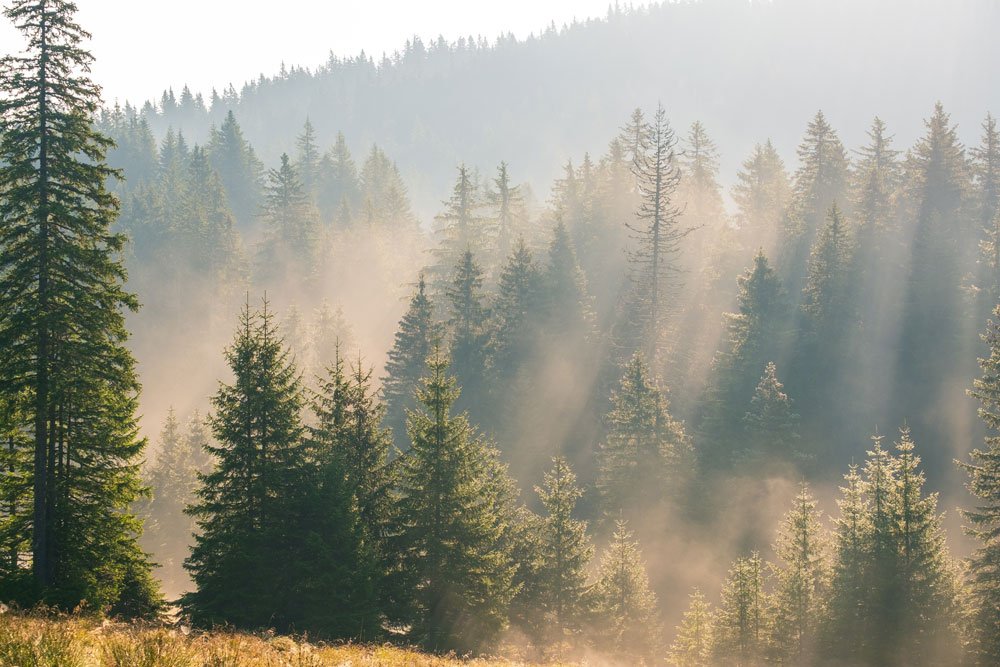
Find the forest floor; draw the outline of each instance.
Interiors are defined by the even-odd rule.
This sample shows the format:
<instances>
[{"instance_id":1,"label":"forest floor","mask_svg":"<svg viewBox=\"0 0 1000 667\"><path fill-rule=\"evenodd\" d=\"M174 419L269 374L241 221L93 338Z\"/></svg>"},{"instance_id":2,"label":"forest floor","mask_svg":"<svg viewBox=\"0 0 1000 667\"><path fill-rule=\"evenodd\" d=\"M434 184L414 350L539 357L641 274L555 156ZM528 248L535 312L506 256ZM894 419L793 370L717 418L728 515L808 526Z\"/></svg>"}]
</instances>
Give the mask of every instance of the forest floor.
<instances>
[{"instance_id":1,"label":"forest floor","mask_svg":"<svg viewBox=\"0 0 1000 667\"><path fill-rule=\"evenodd\" d=\"M332 645L314 644L281 636L255 635L239 633L198 633L179 627L114 623L88 617L50 617L12 613L0 606L0 667L352 667L455 667L459 666L488 667L530 667L530 663L488 658L469 659L429 655L415 650L386 645Z\"/></svg>"}]
</instances>

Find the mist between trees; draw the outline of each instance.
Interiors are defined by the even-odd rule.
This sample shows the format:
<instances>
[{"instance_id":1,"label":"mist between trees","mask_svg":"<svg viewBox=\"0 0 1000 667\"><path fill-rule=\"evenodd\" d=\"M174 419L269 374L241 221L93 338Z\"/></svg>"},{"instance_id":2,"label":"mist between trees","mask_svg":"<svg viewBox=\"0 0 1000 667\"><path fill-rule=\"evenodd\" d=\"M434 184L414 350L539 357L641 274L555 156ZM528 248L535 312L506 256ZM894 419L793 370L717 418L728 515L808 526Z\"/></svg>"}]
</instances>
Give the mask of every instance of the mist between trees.
<instances>
[{"instance_id":1,"label":"mist between trees","mask_svg":"<svg viewBox=\"0 0 1000 667\"><path fill-rule=\"evenodd\" d=\"M910 146L898 146L887 123L874 117L864 142L849 150L822 111L805 119L796 156L784 155L763 135L744 158L729 189L720 184L720 150L701 121L676 130L664 105L625 114L599 154L573 156L543 196L518 175L519 164L457 165L434 220L420 220L394 157L374 144L355 160L344 134L322 144L310 118L297 119L297 136L266 166L244 134L239 117L260 100L246 91L212 100L212 128L196 143L165 124L182 110L210 114L190 91L143 108L105 108L82 68L91 60L67 2L21 0L7 14L33 41L25 55L4 60L0 165L0 430L4 441L0 512L0 596L23 605L84 606L122 617L157 617L170 600L193 624L304 633L321 639L412 642L434 652L503 652L532 659L585 659L626 664L993 664L1000 659L998 549L1000 454L1000 333L990 320L1000 296L1000 132L992 115L964 138L941 103L928 109L923 136Z\"/></svg>"}]
</instances>

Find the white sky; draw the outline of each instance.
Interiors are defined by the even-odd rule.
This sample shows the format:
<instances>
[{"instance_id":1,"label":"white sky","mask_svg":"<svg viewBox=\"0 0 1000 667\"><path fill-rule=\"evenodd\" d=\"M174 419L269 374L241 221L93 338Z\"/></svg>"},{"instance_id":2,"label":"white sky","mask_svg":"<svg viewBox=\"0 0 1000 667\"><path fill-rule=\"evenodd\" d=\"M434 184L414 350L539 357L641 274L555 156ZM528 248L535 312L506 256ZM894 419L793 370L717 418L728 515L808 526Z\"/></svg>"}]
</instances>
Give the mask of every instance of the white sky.
<instances>
[{"instance_id":1,"label":"white sky","mask_svg":"<svg viewBox=\"0 0 1000 667\"><path fill-rule=\"evenodd\" d=\"M462 35L483 35L492 41L499 33L509 31L520 37L539 32L553 20L559 26L572 20L605 15L610 0L348 0L79 0L78 20L93 36L90 48L96 58L93 76L104 88L104 99L139 102L156 96L170 85L178 92L186 82L196 92L207 93L214 87L220 90L231 82L237 87L261 73L268 75L278 72L281 62L312 67L325 62L331 50L339 56L355 55L363 49L376 58L401 48L407 39L417 34L426 42L442 33L450 42ZM8 20L0 15L0 52L7 53L21 48L21 41Z\"/></svg>"}]
</instances>

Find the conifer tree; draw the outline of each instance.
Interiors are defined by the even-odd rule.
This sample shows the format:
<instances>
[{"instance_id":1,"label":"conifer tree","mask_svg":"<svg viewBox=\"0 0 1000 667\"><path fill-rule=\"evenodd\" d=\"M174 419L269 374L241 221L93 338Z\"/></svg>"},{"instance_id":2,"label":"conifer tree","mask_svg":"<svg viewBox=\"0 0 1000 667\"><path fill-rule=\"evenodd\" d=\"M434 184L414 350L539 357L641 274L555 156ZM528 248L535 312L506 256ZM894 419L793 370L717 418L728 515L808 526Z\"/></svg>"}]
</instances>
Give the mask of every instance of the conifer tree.
<instances>
[{"instance_id":1,"label":"conifer tree","mask_svg":"<svg viewBox=\"0 0 1000 667\"><path fill-rule=\"evenodd\" d=\"M455 377L467 398L460 403L474 404L481 390L486 361L484 346L487 334L487 325L482 293L483 278L482 271L476 262L471 250L466 250L454 270L446 295L450 303L450 318L448 323L450 331L450 350Z\"/></svg>"},{"instance_id":2,"label":"conifer tree","mask_svg":"<svg viewBox=\"0 0 1000 667\"><path fill-rule=\"evenodd\" d=\"M660 659L661 639L656 597L650 588L645 566L638 545L624 520L619 520L610 543L601 560L594 596L599 627L594 630L599 646L634 664L653 664Z\"/></svg>"},{"instance_id":3,"label":"conifer tree","mask_svg":"<svg viewBox=\"0 0 1000 667\"><path fill-rule=\"evenodd\" d=\"M651 499L662 499L671 492L669 486L679 481L681 464L686 461L689 445L683 426L669 415L667 400L652 378L645 360L637 352L625 367L618 389L611 394L612 408L606 418L608 433L598 452L600 468L597 484L606 516L617 516L621 511L648 510Z\"/></svg>"},{"instance_id":4,"label":"conifer tree","mask_svg":"<svg viewBox=\"0 0 1000 667\"><path fill-rule=\"evenodd\" d=\"M187 555L191 538L195 531L195 525L183 511L194 502L198 479L197 458L192 449L192 443L182 432L174 411L170 408L158 441L159 452L147 476L147 482L151 490L151 498L146 504L144 512L147 524L143 542L150 545L159 565L166 570L159 575L170 584L177 584L176 578L182 574L181 566Z\"/></svg>"},{"instance_id":5,"label":"conifer tree","mask_svg":"<svg viewBox=\"0 0 1000 667\"><path fill-rule=\"evenodd\" d=\"M287 155L282 154L280 167L269 171L264 203L261 213L266 224L264 238L258 249L256 273L259 282L266 285L280 284L281 280L293 275L311 278L318 267L319 233L317 214L306 193L295 169L291 164Z\"/></svg>"},{"instance_id":6,"label":"conifer tree","mask_svg":"<svg viewBox=\"0 0 1000 667\"><path fill-rule=\"evenodd\" d=\"M349 211L358 211L361 201L361 184L357 168L343 134L338 132L335 143L321 158L318 177L320 188L317 202L326 221L338 215L338 225L345 228L351 217ZM348 215L340 215L345 209Z\"/></svg>"},{"instance_id":7,"label":"conifer tree","mask_svg":"<svg viewBox=\"0 0 1000 667\"><path fill-rule=\"evenodd\" d=\"M225 356L235 377L232 384L221 384L212 401L215 411L210 420L216 441L208 448L215 458L215 469L201 476L197 501L189 510L197 520L200 533L185 565L198 589L182 596L182 607L193 622L204 627L222 623L250 629L273 627L287 630L296 625L294 579L296 542L288 537L304 529L301 507L308 479L300 411L304 400L299 376L277 332L273 314L266 299L259 311L251 311L249 304L241 312L239 329Z\"/></svg>"},{"instance_id":8,"label":"conifer tree","mask_svg":"<svg viewBox=\"0 0 1000 667\"><path fill-rule=\"evenodd\" d=\"M826 612L823 607L827 586L826 555L816 502L804 483L793 502L793 508L784 516L774 551L780 563L775 570L775 583L769 651L773 660L782 664L810 664L817 653L818 630Z\"/></svg>"},{"instance_id":9,"label":"conifer tree","mask_svg":"<svg viewBox=\"0 0 1000 667\"><path fill-rule=\"evenodd\" d=\"M93 58L83 45L90 36L75 20L76 5L64 0L14 0L3 13L28 42L22 55L7 55L0 62L0 221L0 401L19 422L3 426L29 435L32 443L14 442L32 455L8 455L8 465L25 466L13 475L31 485L31 502L19 507L18 529L31 538L31 553L18 566L16 576L4 579L0 594L28 605L41 600L70 610L82 601L126 615L155 615L160 604L147 559L135 542L142 526L128 508L141 494L138 466L145 443L139 436L135 413L139 388L134 359L125 343L128 336L122 311L138 309L137 299L124 289L125 271L119 256L126 237L112 231L119 203L106 186L121 175L106 164L106 154L113 142L94 128L101 90L87 77Z\"/></svg>"},{"instance_id":10,"label":"conifer tree","mask_svg":"<svg viewBox=\"0 0 1000 667\"><path fill-rule=\"evenodd\" d=\"M263 168L253 149L246 140L232 110L229 110L221 126L217 129L213 128L206 150L213 167L220 177L229 201L238 222L244 227L251 226L259 208L261 192L261 180Z\"/></svg>"},{"instance_id":11,"label":"conifer tree","mask_svg":"<svg viewBox=\"0 0 1000 667\"><path fill-rule=\"evenodd\" d=\"M320 155L316 142L315 131L311 122L307 116L301 133L296 140L297 152L295 168L300 178L304 192L311 198L316 196L319 181Z\"/></svg>"},{"instance_id":12,"label":"conifer tree","mask_svg":"<svg viewBox=\"0 0 1000 667\"><path fill-rule=\"evenodd\" d=\"M480 650L489 647L506 624L508 605L514 593L511 585L514 569L504 537L510 508L504 507L504 489L509 484L504 468L496 463L496 453L472 427L465 416L450 414L458 392L454 379L447 374L447 359L437 348L427 361L429 371L417 393L420 407L408 413L407 431L412 444L400 462L398 536L401 565L412 586L412 636L433 651Z\"/></svg>"},{"instance_id":13,"label":"conifer tree","mask_svg":"<svg viewBox=\"0 0 1000 667\"><path fill-rule=\"evenodd\" d=\"M822 646L827 655L836 656L848 662L856 662L864 650L867 613L866 597L872 529L864 484L856 464L852 464L844 478L846 485L840 488L841 496L837 501L840 514L835 523L827 612L822 628ZM843 641L845 637L854 638L850 641Z\"/></svg>"},{"instance_id":14,"label":"conifer tree","mask_svg":"<svg viewBox=\"0 0 1000 667\"><path fill-rule=\"evenodd\" d=\"M435 282L444 285L451 268L457 265L466 251L471 250L474 255L482 256L487 247L484 228L486 219L482 214L482 204L477 187L473 181L473 173L462 163L458 169L458 175L450 199L444 202L445 210L435 218L436 230L440 240L435 251L437 262L434 274Z\"/></svg>"},{"instance_id":15,"label":"conifer tree","mask_svg":"<svg viewBox=\"0 0 1000 667\"><path fill-rule=\"evenodd\" d=\"M748 437L749 455L751 459L778 461L801 459L804 455L799 446L797 428L799 416L793 412L791 401L777 377L776 365L769 361L751 399L749 411L744 415L743 422Z\"/></svg>"},{"instance_id":16,"label":"conifer tree","mask_svg":"<svg viewBox=\"0 0 1000 667\"><path fill-rule=\"evenodd\" d=\"M497 289L491 308L491 329L488 349L491 376L496 386L505 386L504 379L509 379L516 375L519 369L531 356L539 324L542 301L542 275L523 239L519 239L501 272Z\"/></svg>"},{"instance_id":17,"label":"conifer tree","mask_svg":"<svg viewBox=\"0 0 1000 667\"><path fill-rule=\"evenodd\" d=\"M740 230L749 247L763 247L770 255L776 251L783 217L791 195L789 180L782 159L769 139L763 144L756 144L752 153L742 164L742 168L737 174L737 180L732 189L732 197L737 206L737 218Z\"/></svg>"},{"instance_id":18,"label":"conifer tree","mask_svg":"<svg viewBox=\"0 0 1000 667\"><path fill-rule=\"evenodd\" d=\"M980 280L989 293L988 299L991 309L1000 297L1000 131L997 127L996 119L988 113L982 125L983 134L979 146L971 149L972 163L978 221L983 238L981 244L985 274L981 276Z\"/></svg>"},{"instance_id":19,"label":"conifer tree","mask_svg":"<svg viewBox=\"0 0 1000 667\"><path fill-rule=\"evenodd\" d=\"M810 122L798 150L800 165L795 174L790 210L786 221L788 242L785 252L785 258L792 284L798 286L804 268L806 256L827 213L834 204L845 201L849 161L841 141L820 110Z\"/></svg>"},{"instance_id":20,"label":"conifer tree","mask_svg":"<svg viewBox=\"0 0 1000 667\"><path fill-rule=\"evenodd\" d=\"M570 341L581 342L591 333L592 319L586 281L577 261L575 252L565 225L559 221L553 230L553 234L549 246L547 262L542 278L547 314L546 330L557 333L564 346Z\"/></svg>"},{"instance_id":21,"label":"conifer tree","mask_svg":"<svg viewBox=\"0 0 1000 667\"><path fill-rule=\"evenodd\" d=\"M852 245L843 218L837 206L833 205L812 249L808 267L807 283L804 292L803 310L808 318L808 326L812 334L822 339L818 343L823 347L832 346L835 354L838 333L842 334L844 329L851 320L848 280L852 250Z\"/></svg>"},{"instance_id":22,"label":"conifer tree","mask_svg":"<svg viewBox=\"0 0 1000 667\"><path fill-rule=\"evenodd\" d=\"M676 152L677 140L667 120L662 104L657 110L652 122L643 129L646 149L637 156L633 167L641 200L633 221L626 224L633 232L635 244L629 255L632 272L633 289L629 306L629 323L631 341L625 341L625 350L641 351L650 359L656 361L663 348L663 331L670 302L670 290L675 287L681 241L691 230L681 226L680 211L675 197L680 175Z\"/></svg>"},{"instance_id":23,"label":"conifer tree","mask_svg":"<svg viewBox=\"0 0 1000 667\"><path fill-rule=\"evenodd\" d=\"M769 620L767 615L768 601L764 589L763 565L759 553L753 552L748 556L738 558L731 568L722 590L721 600L713 624L712 656L717 663L747 666L762 664L769 630Z\"/></svg>"},{"instance_id":24,"label":"conifer tree","mask_svg":"<svg viewBox=\"0 0 1000 667\"><path fill-rule=\"evenodd\" d=\"M669 649L668 660L675 667L711 667L711 657L713 617L710 604L706 600L700 590L695 589L689 597L689 605L676 629L675 638Z\"/></svg>"},{"instance_id":25,"label":"conifer tree","mask_svg":"<svg viewBox=\"0 0 1000 667\"><path fill-rule=\"evenodd\" d=\"M586 614L589 590L586 573L594 551L586 532L587 523L573 518L576 505L583 493L576 483L576 477L563 457L554 457L552 469L544 475L544 486L535 488L546 511L539 526L540 540L540 561L536 579L536 598L541 616L538 620L545 636L555 642L565 641L580 631Z\"/></svg>"},{"instance_id":26,"label":"conifer tree","mask_svg":"<svg viewBox=\"0 0 1000 667\"><path fill-rule=\"evenodd\" d=\"M414 396L421 380L427 373L427 360L441 336L440 325L434 320L433 306L427 294L425 280L421 273L407 311L399 323L393 346L389 352L382 384L382 395L387 407L386 424L391 428L396 445L402 448L406 445L405 428L406 411L417 406Z\"/></svg>"},{"instance_id":27,"label":"conifer tree","mask_svg":"<svg viewBox=\"0 0 1000 667\"><path fill-rule=\"evenodd\" d=\"M522 235L522 230L524 214L523 208L524 204L520 186L512 185L510 179L507 162L501 162L497 169L497 175L493 182L495 189L491 194L489 198L496 224L495 256L497 265L507 258L512 250L516 239Z\"/></svg>"},{"instance_id":28,"label":"conifer tree","mask_svg":"<svg viewBox=\"0 0 1000 667\"><path fill-rule=\"evenodd\" d=\"M966 525L965 531L979 543L969 562L969 579L972 601L971 646L979 665L1000 662L1000 435L1000 323L1000 306L994 310L994 319L989 321L983 338L989 349L988 356L979 360L983 375L974 381L970 394L980 401L979 415L988 429L984 448L972 450L969 462L959 463L969 476L968 489L976 499L975 506L962 512Z\"/></svg>"}]
</instances>

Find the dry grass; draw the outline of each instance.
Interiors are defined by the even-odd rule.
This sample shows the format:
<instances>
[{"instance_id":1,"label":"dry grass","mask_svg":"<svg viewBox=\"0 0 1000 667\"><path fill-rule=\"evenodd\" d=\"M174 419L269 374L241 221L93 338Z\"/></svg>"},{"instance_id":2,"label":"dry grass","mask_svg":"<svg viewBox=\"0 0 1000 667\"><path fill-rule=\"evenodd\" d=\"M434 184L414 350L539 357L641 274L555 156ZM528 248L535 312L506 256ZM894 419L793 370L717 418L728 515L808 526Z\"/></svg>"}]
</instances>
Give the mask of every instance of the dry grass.
<instances>
[{"instance_id":1,"label":"dry grass","mask_svg":"<svg viewBox=\"0 0 1000 667\"><path fill-rule=\"evenodd\" d=\"M459 665L485 667L527 667L526 663L495 659L464 660L452 657L438 657L394 646L344 645L332 646L313 644L288 638L234 633L188 633L174 627L142 626L111 623L87 617L59 617L8 613L0 613L0 667L352 667L455 667Z\"/></svg>"}]
</instances>

